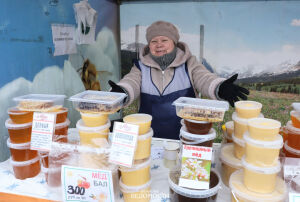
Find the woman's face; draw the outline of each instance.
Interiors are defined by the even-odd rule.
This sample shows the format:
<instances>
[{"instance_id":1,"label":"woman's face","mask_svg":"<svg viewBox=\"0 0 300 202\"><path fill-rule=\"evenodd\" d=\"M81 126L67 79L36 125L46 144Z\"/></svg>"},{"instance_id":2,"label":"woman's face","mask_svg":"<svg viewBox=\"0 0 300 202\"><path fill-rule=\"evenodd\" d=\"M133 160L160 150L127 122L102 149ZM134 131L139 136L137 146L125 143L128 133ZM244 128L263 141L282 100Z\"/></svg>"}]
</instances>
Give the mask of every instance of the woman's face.
<instances>
[{"instance_id":1,"label":"woman's face","mask_svg":"<svg viewBox=\"0 0 300 202\"><path fill-rule=\"evenodd\" d=\"M155 56L161 56L169 53L173 51L175 45L174 44L173 40L165 36L156 36L150 41L149 46L151 54Z\"/></svg>"}]
</instances>

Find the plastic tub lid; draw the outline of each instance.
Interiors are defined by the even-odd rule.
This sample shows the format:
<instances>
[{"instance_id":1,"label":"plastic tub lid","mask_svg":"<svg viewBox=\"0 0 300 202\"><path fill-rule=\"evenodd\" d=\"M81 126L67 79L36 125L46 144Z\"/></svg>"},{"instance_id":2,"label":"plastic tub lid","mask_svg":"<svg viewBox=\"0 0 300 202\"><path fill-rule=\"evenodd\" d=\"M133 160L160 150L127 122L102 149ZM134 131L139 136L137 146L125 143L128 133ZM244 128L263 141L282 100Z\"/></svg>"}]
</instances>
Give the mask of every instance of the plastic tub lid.
<instances>
[{"instance_id":1,"label":"plastic tub lid","mask_svg":"<svg viewBox=\"0 0 300 202\"><path fill-rule=\"evenodd\" d=\"M205 123L210 123L212 122L205 121L201 121L189 119L185 119L189 122L198 123L207 124Z\"/></svg>"},{"instance_id":2,"label":"plastic tub lid","mask_svg":"<svg viewBox=\"0 0 300 202\"><path fill-rule=\"evenodd\" d=\"M278 134L276 137L277 138L273 141L262 141L256 140L252 138L249 136L249 132L245 132L243 136L246 143L249 144L254 145L258 147L261 147L273 149L281 149L283 145L283 140L282 136Z\"/></svg>"},{"instance_id":3,"label":"plastic tub lid","mask_svg":"<svg viewBox=\"0 0 300 202\"><path fill-rule=\"evenodd\" d=\"M252 118L248 119L238 117L237 113L235 112L233 112L232 116L232 120L239 123L244 125L248 125L248 120L249 120ZM263 118L264 116L261 112L258 117L259 118Z\"/></svg>"},{"instance_id":4,"label":"plastic tub lid","mask_svg":"<svg viewBox=\"0 0 300 202\"><path fill-rule=\"evenodd\" d=\"M284 148L285 149L290 153L300 156L300 150L295 149L289 146L288 145L288 141L285 141Z\"/></svg>"},{"instance_id":5,"label":"plastic tub lid","mask_svg":"<svg viewBox=\"0 0 300 202\"><path fill-rule=\"evenodd\" d=\"M182 126L180 130L180 135L185 138L191 140L197 141L201 143L202 142L208 141L210 140L214 140L212 139L216 138L216 133L215 129L211 128L208 134L204 135L200 135L194 134L187 132L187 130L185 126Z\"/></svg>"},{"instance_id":6,"label":"plastic tub lid","mask_svg":"<svg viewBox=\"0 0 300 202\"><path fill-rule=\"evenodd\" d=\"M293 109L300 112L300 102L294 102L296 103L292 103L292 107L295 108Z\"/></svg>"},{"instance_id":7,"label":"plastic tub lid","mask_svg":"<svg viewBox=\"0 0 300 202\"><path fill-rule=\"evenodd\" d=\"M13 123L11 119L7 119L5 123L5 125L7 129L18 130L31 127L32 126L32 122L21 124L17 124Z\"/></svg>"},{"instance_id":8,"label":"plastic tub lid","mask_svg":"<svg viewBox=\"0 0 300 202\"><path fill-rule=\"evenodd\" d=\"M181 187L173 182L173 181L170 177L171 171L168 176L169 187L175 192L180 195L190 198L207 198L216 195L221 187L221 179L218 173L213 169L211 169L211 172L213 172L216 174L219 181L217 185L214 187L210 189L206 189L200 190L192 189Z\"/></svg>"},{"instance_id":9,"label":"plastic tub lid","mask_svg":"<svg viewBox=\"0 0 300 202\"><path fill-rule=\"evenodd\" d=\"M154 129L150 128L149 132L145 133L147 134L140 135L138 136L138 140L141 141L148 139L153 136L154 132L153 134L153 130Z\"/></svg>"},{"instance_id":10,"label":"plastic tub lid","mask_svg":"<svg viewBox=\"0 0 300 202\"><path fill-rule=\"evenodd\" d=\"M89 127L85 126L83 121L81 118L76 124L76 128L77 128L82 131L91 132L96 132L104 130L110 127L111 125L111 123L109 119L106 124L101 126L93 127Z\"/></svg>"},{"instance_id":11,"label":"plastic tub lid","mask_svg":"<svg viewBox=\"0 0 300 202\"><path fill-rule=\"evenodd\" d=\"M234 156L234 145L233 143L229 143L225 145L221 148L220 156L220 160L224 163L228 165L237 169L241 169L242 167L242 165L241 160L240 160Z\"/></svg>"},{"instance_id":12,"label":"plastic tub lid","mask_svg":"<svg viewBox=\"0 0 300 202\"><path fill-rule=\"evenodd\" d=\"M237 195L238 198L241 198L242 201L252 201L275 202L284 201L287 196L288 192L287 187L284 181L279 177L277 177L277 182L275 188L275 189L272 193L266 194L258 193L250 191L247 189L243 182L243 178L244 174L243 170L238 170L233 173L232 174L229 181L229 186L233 195Z\"/></svg>"},{"instance_id":13,"label":"plastic tub lid","mask_svg":"<svg viewBox=\"0 0 300 202\"><path fill-rule=\"evenodd\" d=\"M229 105L228 102L224 101L215 100L205 99L194 98L186 97L181 97L179 98L173 102L173 105L178 106L187 106L200 109L204 109L222 111L226 111L229 109Z\"/></svg>"},{"instance_id":14,"label":"plastic tub lid","mask_svg":"<svg viewBox=\"0 0 300 202\"><path fill-rule=\"evenodd\" d=\"M124 193L133 193L138 192L142 190L146 189L150 186L152 181L151 180L151 179L146 183L142 185L138 186L129 186L125 185L122 181L122 177L120 177L119 183L121 191Z\"/></svg>"},{"instance_id":15,"label":"plastic tub lid","mask_svg":"<svg viewBox=\"0 0 300 202\"><path fill-rule=\"evenodd\" d=\"M243 147L245 147L245 143L244 139L242 139L235 137L234 133L233 132L232 137L233 142Z\"/></svg>"},{"instance_id":16,"label":"plastic tub lid","mask_svg":"<svg viewBox=\"0 0 300 202\"><path fill-rule=\"evenodd\" d=\"M20 110L16 107L12 107L12 108L7 109L7 113L9 114L16 115L23 115L29 113L33 113L30 111L24 111ZM17 111L19 112L13 112L9 110Z\"/></svg>"},{"instance_id":17,"label":"plastic tub lid","mask_svg":"<svg viewBox=\"0 0 300 202\"><path fill-rule=\"evenodd\" d=\"M286 129L294 134L300 135L300 129L293 126L293 125L291 121L288 121L286 125Z\"/></svg>"},{"instance_id":18,"label":"plastic tub lid","mask_svg":"<svg viewBox=\"0 0 300 202\"><path fill-rule=\"evenodd\" d=\"M266 129L271 129L280 128L281 126L281 122L278 121L273 119L263 118L252 118L248 120L248 125L252 127Z\"/></svg>"},{"instance_id":19,"label":"plastic tub lid","mask_svg":"<svg viewBox=\"0 0 300 202\"><path fill-rule=\"evenodd\" d=\"M239 101L234 103L235 107L235 108L248 109L258 109L262 108L262 104L258 102L254 101Z\"/></svg>"},{"instance_id":20,"label":"plastic tub lid","mask_svg":"<svg viewBox=\"0 0 300 202\"><path fill-rule=\"evenodd\" d=\"M152 120L152 116L148 114L142 113L138 113L134 114L131 114L124 117L123 116L123 120L125 123L125 119L129 117L143 117L146 119L136 119L136 122L139 123L146 123Z\"/></svg>"},{"instance_id":21,"label":"plastic tub lid","mask_svg":"<svg viewBox=\"0 0 300 202\"><path fill-rule=\"evenodd\" d=\"M68 127L70 124L70 122L68 118L65 122L57 124L55 124L55 128L57 129L65 127Z\"/></svg>"},{"instance_id":22,"label":"plastic tub lid","mask_svg":"<svg viewBox=\"0 0 300 202\"><path fill-rule=\"evenodd\" d=\"M28 95L24 95L17 97L13 98L13 100L18 102L22 101L26 101L41 102L54 102L59 101L65 98L66 97L65 95L51 94L26 94Z\"/></svg>"},{"instance_id":23,"label":"plastic tub lid","mask_svg":"<svg viewBox=\"0 0 300 202\"><path fill-rule=\"evenodd\" d=\"M131 172L145 168L145 167L150 166L151 160L151 156L150 158L143 160L136 160L132 167L131 168L123 167L125 166L120 166L119 170L122 172Z\"/></svg>"},{"instance_id":24,"label":"plastic tub lid","mask_svg":"<svg viewBox=\"0 0 300 202\"><path fill-rule=\"evenodd\" d=\"M226 129L229 128L233 129L234 127L234 122L232 121L227 121L225 124Z\"/></svg>"},{"instance_id":25,"label":"plastic tub lid","mask_svg":"<svg viewBox=\"0 0 300 202\"><path fill-rule=\"evenodd\" d=\"M60 114L68 111L68 108L64 107L62 107L58 109L60 111L52 111L54 112L51 111L47 113L49 113Z\"/></svg>"},{"instance_id":26,"label":"plastic tub lid","mask_svg":"<svg viewBox=\"0 0 300 202\"><path fill-rule=\"evenodd\" d=\"M250 164L246 162L244 156L242 159L242 164L244 167L245 168L252 171L264 174L274 174L280 172L281 168L281 165L278 159L277 161L277 165L272 167L258 167Z\"/></svg>"},{"instance_id":27,"label":"plastic tub lid","mask_svg":"<svg viewBox=\"0 0 300 202\"><path fill-rule=\"evenodd\" d=\"M15 161L10 158L10 162L12 166L19 167L26 166L34 163L40 160L40 157L38 156L30 160L26 161Z\"/></svg>"},{"instance_id":28,"label":"plastic tub lid","mask_svg":"<svg viewBox=\"0 0 300 202\"><path fill-rule=\"evenodd\" d=\"M23 143L19 144L15 144L11 143L9 137L7 140L7 146L10 148L19 150L30 149L30 146L31 142Z\"/></svg>"}]
</instances>

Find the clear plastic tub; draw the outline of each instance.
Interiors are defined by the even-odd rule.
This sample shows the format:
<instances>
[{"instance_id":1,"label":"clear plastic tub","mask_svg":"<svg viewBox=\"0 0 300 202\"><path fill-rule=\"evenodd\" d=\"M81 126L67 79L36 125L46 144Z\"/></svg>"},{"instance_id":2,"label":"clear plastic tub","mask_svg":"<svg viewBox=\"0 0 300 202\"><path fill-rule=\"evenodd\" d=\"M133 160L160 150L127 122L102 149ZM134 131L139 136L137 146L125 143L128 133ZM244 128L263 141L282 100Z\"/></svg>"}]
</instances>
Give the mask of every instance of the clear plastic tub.
<instances>
[{"instance_id":1,"label":"clear plastic tub","mask_svg":"<svg viewBox=\"0 0 300 202\"><path fill-rule=\"evenodd\" d=\"M177 116L178 116L184 119L189 119L201 121L216 122L224 121L223 120L225 112L229 109L229 105L228 102L222 101L203 99L195 98L181 97L176 100L172 104L176 106L176 110Z\"/></svg>"},{"instance_id":2,"label":"clear plastic tub","mask_svg":"<svg viewBox=\"0 0 300 202\"><path fill-rule=\"evenodd\" d=\"M275 190L276 184L277 175L280 171L281 169L281 165L279 161L277 161L277 165L272 167L260 167L254 166L246 162L244 158L243 157L242 162L244 169L244 181L243 181L248 190L258 193L260 193L267 194L272 192Z\"/></svg>"},{"instance_id":3,"label":"clear plastic tub","mask_svg":"<svg viewBox=\"0 0 300 202\"><path fill-rule=\"evenodd\" d=\"M123 105L123 100L128 96L124 93L109 92L103 91L96 91L88 90L75 95L69 98L69 100L73 102L73 104L74 108L81 112L86 113L104 113L111 114L117 112Z\"/></svg>"},{"instance_id":4,"label":"clear plastic tub","mask_svg":"<svg viewBox=\"0 0 300 202\"><path fill-rule=\"evenodd\" d=\"M258 140L265 141L271 141L275 140L279 132L281 125L281 124L279 121L271 119L263 118L254 118L248 120L248 127L249 133L251 138Z\"/></svg>"},{"instance_id":5,"label":"clear plastic tub","mask_svg":"<svg viewBox=\"0 0 300 202\"><path fill-rule=\"evenodd\" d=\"M149 132L151 126L152 116L148 114L139 113L137 114L132 114L128 115L123 118L124 123L133 124L134 124L139 126L139 135L141 135Z\"/></svg>"},{"instance_id":6,"label":"clear plastic tub","mask_svg":"<svg viewBox=\"0 0 300 202\"><path fill-rule=\"evenodd\" d=\"M300 128L298 128L294 127L291 121L288 121L286 125L286 127L288 135L287 134L288 146L290 147L297 150L300 150Z\"/></svg>"},{"instance_id":7,"label":"clear plastic tub","mask_svg":"<svg viewBox=\"0 0 300 202\"><path fill-rule=\"evenodd\" d=\"M30 178L34 177L39 174L40 170L40 159L38 155L36 158L26 161L14 161L11 159L10 158L10 162L13 168L15 178L24 180L22 179Z\"/></svg>"},{"instance_id":8,"label":"clear plastic tub","mask_svg":"<svg viewBox=\"0 0 300 202\"><path fill-rule=\"evenodd\" d=\"M235 107L235 111L237 112L238 117L247 119L251 118L255 118L258 117L261 111L262 105L261 103L253 101L239 101L234 103Z\"/></svg>"},{"instance_id":9,"label":"clear plastic tub","mask_svg":"<svg viewBox=\"0 0 300 202\"><path fill-rule=\"evenodd\" d=\"M21 124L28 123L32 122L33 118L33 112L29 111L22 111L15 107L11 108L10 107L7 111L8 114L13 123L17 124Z\"/></svg>"},{"instance_id":10,"label":"clear plastic tub","mask_svg":"<svg viewBox=\"0 0 300 202\"><path fill-rule=\"evenodd\" d=\"M122 181L125 185L130 186L140 186L146 183L150 180L150 168L151 158L143 160L138 160L134 162L134 164L131 168L121 167L120 168L122 179Z\"/></svg>"},{"instance_id":11,"label":"clear plastic tub","mask_svg":"<svg viewBox=\"0 0 300 202\"><path fill-rule=\"evenodd\" d=\"M49 152L45 152L39 151L38 154L40 157L42 165L44 168L48 168L49 166Z\"/></svg>"},{"instance_id":12,"label":"clear plastic tub","mask_svg":"<svg viewBox=\"0 0 300 202\"><path fill-rule=\"evenodd\" d=\"M235 134L232 134L233 141L234 147L234 151L235 157L241 160L245 153L245 143L244 139L242 139L235 137Z\"/></svg>"},{"instance_id":13,"label":"clear plastic tub","mask_svg":"<svg viewBox=\"0 0 300 202\"><path fill-rule=\"evenodd\" d=\"M13 98L14 101L18 103L17 107L21 110L28 111L39 111L41 112L46 111L50 111L61 108L63 107L65 95L61 95L41 94L27 94L29 95L25 95Z\"/></svg>"},{"instance_id":14,"label":"clear plastic tub","mask_svg":"<svg viewBox=\"0 0 300 202\"><path fill-rule=\"evenodd\" d=\"M179 202L211 202L216 201L218 192L221 187L221 181L220 177L216 171L212 169L210 175L210 185L209 183L210 188L208 189L192 189L181 187L178 184L180 176L180 171L178 170L170 171L168 178L169 185L170 189L170 201Z\"/></svg>"},{"instance_id":15,"label":"clear plastic tub","mask_svg":"<svg viewBox=\"0 0 300 202\"><path fill-rule=\"evenodd\" d=\"M68 141L68 128L70 124L70 121L67 119L65 122L61 123L55 125L55 131L53 137L53 141L56 142L63 142L67 143Z\"/></svg>"},{"instance_id":16,"label":"clear plastic tub","mask_svg":"<svg viewBox=\"0 0 300 202\"><path fill-rule=\"evenodd\" d=\"M249 120L251 119L246 119L238 117L237 113L235 112L233 112L232 117L232 119L234 123L234 133L236 137L241 139L243 138L243 134L248 131L248 120ZM260 114L259 117L264 117L263 114Z\"/></svg>"},{"instance_id":17,"label":"clear plastic tub","mask_svg":"<svg viewBox=\"0 0 300 202\"><path fill-rule=\"evenodd\" d=\"M300 102L294 102L296 103L292 103L292 106L295 111L300 111Z\"/></svg>"},{"instance_id":18,"label":"clear plastic tub","mask_svg":"<svg viewBox=\"0 0 300 202\"><path fill-rule=\"evenodd\" d=\"M206 134L209 132L212 127L212 122L200 121L194 120L184 119L184 121L187 131L194 134L197 134L201 135Z\"/></svg>"},{"instance_id":19,"label":"clear plastic tub","mask_svg":"<svg viewBox=\"0 0 300 202\"><path fill-rule=\"evenodd\" d=\"M246 162L255 166L262 167L270 167L275 166L278 160L279 154L281 149L283 145L283 140L281 135L277 135L277 136L276 140L272 141L263 141L255 140L250 137L248 133L244 133L244 139L246 143L245 148L245 158Z\"/></svg>"},{"instance_id":20,"label":"clear plastic tub","mask_svg":"<svg viewBox=\"0 0 300 202\"><path fill-rule=\"evenodd\" d=\"M231 201L234 202L284 202L287 197L288 191L287 187L284 181L279 177L276 178L276 185L275 189L272 193L266 194L264 194L253 192L247 189L243 182L243 178L244 174L243 170L238 170L231 175L230 179L229 184L231 191Z\"/></svg>"},{"instance_id":21,"label":"clear plastic tub","mask_svg":"<svg viewBox=\"0 0 300 202\"><path fill-rule=\"evenodd\" d=\"M56 124L59 124L65 122L67 119L68 112L68 108L63 107L61 108L54 109L49 112L54 113L56 114Z\"/></svg>"},{"instance_id":22,"label":"clear plastic tub","mask_svg":"<svg viewBox=\"0 0 300 202\"><path fill-rule=\"evenodd\" d=\"M237 170L242 169L242 165L241 160L237 159L234 155L234 147L233 143L232 143L224 145L221 149L220 156L220 160L222 164L221 174L223 183L227 186L229 186L229 181L231 174Z\"/></svg>"},{"instance_id":23,"label":"clear plastic tub","mask_svg":"<svg viewBox=\"0 0 300 202\"><path fill-rule=\"evenodd\" d=\"M30 150L30 142L26 143L16 144L11 143L9 137L7 140L7 145L10 149L11 157L13 161L27 161L36 158L38 155L38 151L36 150Z\"/></svg>"},{"instance_id":24,"label":"clear plastic tub","mask_svg":"<svg viewBox=\"0 0 300 202\"><path fill-rule=\"evenodd\" d=\"M226 131L228 138L231 138L232 140L232 135L234 131L234 122L233 121L229 121L225 123Z\"/></svg>"},{"instance_id":25,"label":"clear plastic tub","mask_svg":"<svg viewBox=\"0 0 300 202\"><path fill-rule=\"evenodd\" d=\"M296 176L291 180L291 187L295 192L300 193L300 175Z\"/></svg>"},{"instance_id":26,"label":"clear plastic tub","mask_svg":"<svg viewBox=\"0 0 300 202\"><path fill-rule=\"evenodd\" d=\"M15 144L24 143L30 142L31 141L32 123L33 122L22 124L14 124L11 119L7 119L5 123L5 125L8 130L9 135L10 137L10 141Z\"/></svg>"},{"instance_id":27,"label":"clear plastic tub","mask_svg":"<svg viewBox=\"0 0 300 202\"><path fill-rule=\"evenodd\" d=\"M180 139L181 143L189 145L198 146L212 147L213 142L216 137L216 131L212 128L209 132L208 134L204 135L197 135L187 132L187 131L185 127L186 126L182 126L180 130Z\"/></svg>"},{"instance_id":28,"label":"clear plastic tub","mask_svg":"<svg viewBox=\"0 0 300 202\"><path fill-rule=\"evenodd\" d=\"M90 127L96 127L101 126L106 124L108 120L108 114L96 113L83 113L81 112L80 114L85 126Z\"/></svg>"},{"instance_id":29,"label":"clear plastic tub","mask_svg":"<svg viewBox=\"0 0 300 202\"><path fill-rule=\"evenodd\" d=\"M79 130L80 142L81 145L95 147L99 147L98 143L99 141L99 139L103 139L103 138L107 140L108 138L109 130L111 123L109 119L108 121L105 125L97 127L86 127L83 122L81 118L77 123L75 127Z\"/></svg>"},{"instance_id":30,"label":"clear plastic tub","mask_svg":"<svg viewBox=\"0 0 300 202\"><path fill-rule=\"evenodd\" d=\"M298 150L294 149L289 146L288 145L288 141L286 141L284 145L284 152L286 157L296 158L300 158L300 150Z\"/></svg>"},{"instance_id":31,"label":"clear plastic tub","mask_svg":"<svg viewBox=\"0 0 300 202\"><path fill-rule=\"evenodd\" d=\"M150 157L151 153L151 142L153 134L153 131L151 127L150 130L148 133L141 135L138 136L138 139L136 151L135 150L134 160L138 160L147 159Z\"/></svg>"},{"instance_id":32,"label":"clear plastic tub","mask_svg":"<svg viewBox=\"0 0 300 202\"><path fill-rule=\"evenodd\" d=\"M120 188L123 194L124 200L126 202L149 202L151 198L151 192L150 194L151 186L151 180L144 184L139 186L129 186L125 185L122 181L122 178L120 178L119 185L120 183Z\"/></svg>"}]
</instances>

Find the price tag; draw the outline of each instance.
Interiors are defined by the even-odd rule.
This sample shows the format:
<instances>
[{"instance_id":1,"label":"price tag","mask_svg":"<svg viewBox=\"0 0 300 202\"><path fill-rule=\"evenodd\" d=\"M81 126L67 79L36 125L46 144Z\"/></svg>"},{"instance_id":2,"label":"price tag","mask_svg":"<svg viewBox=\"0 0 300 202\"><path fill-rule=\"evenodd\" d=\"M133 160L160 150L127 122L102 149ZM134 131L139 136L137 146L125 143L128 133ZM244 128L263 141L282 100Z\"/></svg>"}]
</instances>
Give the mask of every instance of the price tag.
<instances>
[{"instance_id":1,"label":"price tag","mask_svg":"<svg viewBox=\"0 0 300 202\"><path fill-rule=\"evenodd\" d=\"M210 175L211 164L212 154L212 147L193 146L187 145L183 145L182 152L181 177L180 175L179 182L179 186L196 189L209 189Z\"/></svg>"},{"instance_id":2,"label":"price tag","mask_svg":"<svg viewBox=\"0 0 300 202\"><path fill-rule=\"evenodd\" d=\"M285 158L284 165L283 164L284 178L285 180L289 180L293 178L295 178L295 177L300 175L300 160L297 158L287 158L289 157Z\"/></svg>"},{"instance_id":3,"label":"price tag","mask_svg":"<svg viewBox=\"0 0 300 202\"><path fill-rule=\"evenodd\" d=\"M133 162L134 155L136 147L138 135L139 126L137 125L130 124L118 122L115 122L113 132L111 149L109 161L112 163L127 167L131 167Z\"/></svg>"},{"instance_id":4,"label":"price tag","mask_svg":"<svg viewBox=\"0 0 300 202\"><path fill-rule=\"evenodd\" d=\"M52 113L44 113L34 112L33 117L32 127L31 140L31 149L34 150L50 151L51 147L52 139L53 136L56 119L56 114Z\"/></svg>"},{"instance_id":5,"label":"price tag","mask_svg":"<svg viewBox=\"0 0 300 202\"><path fill-rule=\"evenodd\" d=\"M289 193L289 202L300 202L300 193Z\"/></svg>"},{"instance_id":6,"label":"price tag","mask_svg":"<svg viewBox=\"0 0 300 202\"><path fill-rule=\"evenodd\" d=\"M61 176L63 196L63 201L67 202L70 201L93 202L99 201L108 202L114 202L114 193L113 186L112 175L111 171L104 170L83 168L68 166L63 165L62 168Z\"/></svg>"}]
</instances>

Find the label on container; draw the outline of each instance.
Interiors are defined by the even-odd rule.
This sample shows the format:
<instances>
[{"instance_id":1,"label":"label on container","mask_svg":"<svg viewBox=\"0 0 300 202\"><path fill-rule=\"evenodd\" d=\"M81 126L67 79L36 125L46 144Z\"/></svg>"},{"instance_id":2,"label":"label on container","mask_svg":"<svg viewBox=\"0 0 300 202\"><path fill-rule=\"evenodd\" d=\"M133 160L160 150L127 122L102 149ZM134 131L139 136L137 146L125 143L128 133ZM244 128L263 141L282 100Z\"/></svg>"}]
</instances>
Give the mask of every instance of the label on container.
<instances>
[{"instance_id":1,"label":"label on container","mask_svg":"<svg viewBox=\"0 0 300 202\"><path fill-rule=\"evenodd\" d=\"M71 201L92 202L100 201L107 202L114 202L114 193L113 186L112 175L111 171L104 170L83 168L77 167L68 166L62 165L61 177L63 196L63 201L67 202Z\"/></svg>"},{"instance_id":2,"label":"label on container","mask_svg":"<svg viewBox=\"0 0 300 202\"><path fill-rule=\"evenodd\" d=\"M56 122L56 114L52 113L46 113L34 112L33 117L32 127L31 140L31 150L35 150L50 151L51 147L52 139L54 131L55 124Z\"/></svg>"},{"instance_id":3,"label":"label on container","mask_svg":"<svg viewBox=\"0 0 300 202\"><path fill-rule=\"evenodd\" d=\"M300 175L300 160L297 158L292 158L286 157L284 161L283 169L284 173L284 178L285 180L289 180L299 175Z\"/></svg>"},{"instance_id":4,"label":"label on container","mask_svg":"<svg viewBox=\"0 0 300 202\"><path fill-rule=\"evenodd\" d=\"M212 147L195 146L187 145L183 145L182 152L181 177L180 175L179 182L179 186L195 189L209 189L210 175L211 164L212 154Z\"/></svg>"},{"instance_id":5,"label":"label on container","mask_svg":"<svg viewBox=\"0 0 300 202\"><path fill-rule=\"evenodd\" d=\"M289 202L300 202L300 193L289 193Z\"/></svg>"},{"instance_id":6,"label":"label on container","mask_svg":"<svg viewBox=\"0 0 300 202\"><path fill-rule=\"evenodd\" d=\"M132 166L134 155L136 148L139 129L138 125L123 123L119 122L115 122L113 131L111 149L109 161L112 163L127 167L132 167Z\"/></svg>"}]
</instances>

